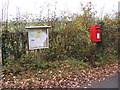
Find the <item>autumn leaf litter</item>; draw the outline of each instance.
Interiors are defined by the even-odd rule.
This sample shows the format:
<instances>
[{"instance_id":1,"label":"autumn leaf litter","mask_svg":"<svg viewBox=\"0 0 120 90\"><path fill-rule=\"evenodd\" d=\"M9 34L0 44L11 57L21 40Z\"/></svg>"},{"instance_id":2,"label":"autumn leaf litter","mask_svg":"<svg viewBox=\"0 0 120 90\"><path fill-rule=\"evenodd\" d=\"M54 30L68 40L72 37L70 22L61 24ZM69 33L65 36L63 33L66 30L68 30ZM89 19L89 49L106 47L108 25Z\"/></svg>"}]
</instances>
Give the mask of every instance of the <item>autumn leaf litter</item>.
<instances>
[{"instance_id":1,"label":"autumn leaf litter","mask_svg":"<svg viewBox=\"0 0 120 90\"><path fill-rule=\"evenodd\" d=\"M2 83L2 87L5 88L79 88L85 84L88 84L88 86L91 86L91 83L95 81L100 81L105 79L105 78L114 76L118 74L118 63L117 63L110 65L106 65L102 67L90 68L88 68L84 70L77 70L67 71L67 69L59 69L57 68L44 71L42 70L37 71L34 73L26 72L28 71L24 72L27 74L23 74L15 76L11 73L9 75L5 75L1 76L4 78L1 80L0 79L0 83Z\"/></svg>"}]
</instances>

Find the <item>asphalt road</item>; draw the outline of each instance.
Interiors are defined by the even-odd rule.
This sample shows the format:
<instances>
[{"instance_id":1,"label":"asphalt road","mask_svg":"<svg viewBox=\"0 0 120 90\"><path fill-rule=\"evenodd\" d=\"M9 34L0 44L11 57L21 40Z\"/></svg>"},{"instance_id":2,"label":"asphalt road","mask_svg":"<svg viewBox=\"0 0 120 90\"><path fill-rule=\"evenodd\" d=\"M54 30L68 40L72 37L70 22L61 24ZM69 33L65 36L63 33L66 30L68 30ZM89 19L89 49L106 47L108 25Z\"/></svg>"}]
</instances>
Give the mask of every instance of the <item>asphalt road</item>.
<instances>
[{"instance_id":1,"label":"asphalt road","mask_svg":"<svg viewBox=\"0 0 120 90\"><path fill-rule=\"evenodd\" d=\"M117 77L119 76L113 76L115 77L107 78L106 79L101 81L97 81L92 84L91 85L91 86L86 85L83 87L92 88L119 88L120 89L119 85L120 87L119 83L120 85L120 83L117 82L120 80L120 78Z\"/></svg>"}]
</instances>

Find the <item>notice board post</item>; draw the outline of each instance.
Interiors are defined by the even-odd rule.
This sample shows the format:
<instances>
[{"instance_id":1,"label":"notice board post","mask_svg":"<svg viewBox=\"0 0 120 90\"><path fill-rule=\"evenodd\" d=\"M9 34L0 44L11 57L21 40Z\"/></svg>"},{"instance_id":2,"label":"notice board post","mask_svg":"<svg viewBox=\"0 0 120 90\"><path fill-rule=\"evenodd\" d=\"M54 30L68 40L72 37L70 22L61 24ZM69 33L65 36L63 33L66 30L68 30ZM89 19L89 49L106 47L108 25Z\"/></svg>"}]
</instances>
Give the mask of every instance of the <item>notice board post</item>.
<instances>
[{"instance_id":1,"label":"notice board post","mask_svg":"<svg viewBox=\"0 0 120 90\"><path fill-rule=\"evenodd\" d=\"M29 50L37 50L37 62L39 65L40 59L40 49L45 48L49 48L49 39L48 28L51 28L51 26L30 26L28 27L24 27L28 30L28 34L29 46Z\"/></svg>"}]
</instances>

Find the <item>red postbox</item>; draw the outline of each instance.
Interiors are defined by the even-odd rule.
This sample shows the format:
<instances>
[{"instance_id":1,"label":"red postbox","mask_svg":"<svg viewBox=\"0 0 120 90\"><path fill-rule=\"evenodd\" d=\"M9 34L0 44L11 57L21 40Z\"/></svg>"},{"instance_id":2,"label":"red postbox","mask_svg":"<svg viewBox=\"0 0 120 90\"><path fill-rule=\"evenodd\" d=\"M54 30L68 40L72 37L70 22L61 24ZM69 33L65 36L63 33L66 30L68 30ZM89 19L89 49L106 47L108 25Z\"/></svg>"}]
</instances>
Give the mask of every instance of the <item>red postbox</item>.
<instances>
[{"instance_id":1,"label":"red postbox","mask_svg":"<svg viewBox=\"0 0 120 90\"><path fill-rule=\"evenodd\" d=\"M101 34L101 28L100 30L101 26L99 25L94 25L90 27L90 37L91 41L96 42L101 42L101 37L102 39Z\"/></svg>"}]
</instances>

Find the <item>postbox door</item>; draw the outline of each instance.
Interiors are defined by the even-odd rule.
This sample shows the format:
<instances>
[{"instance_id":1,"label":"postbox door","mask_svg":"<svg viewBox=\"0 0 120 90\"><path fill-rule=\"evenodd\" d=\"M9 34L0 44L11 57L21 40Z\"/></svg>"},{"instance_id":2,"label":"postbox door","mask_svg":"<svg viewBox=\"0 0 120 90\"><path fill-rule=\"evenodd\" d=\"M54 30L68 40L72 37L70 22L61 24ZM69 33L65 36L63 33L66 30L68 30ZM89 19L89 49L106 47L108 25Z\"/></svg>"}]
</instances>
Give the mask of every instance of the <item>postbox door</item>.
<instances>
[{"instance_id":1,"label":"postbox door","mask_svg":"<svg viewBox=\"0 0 120 90\"><path fill-rule=\"evenodd\" d=\"M101 34L100 25L93 25L92 27L91 25L90 32L90 37L91 41L96 42L100 42L101 40Z\"/></svg>"}]
</instances>

